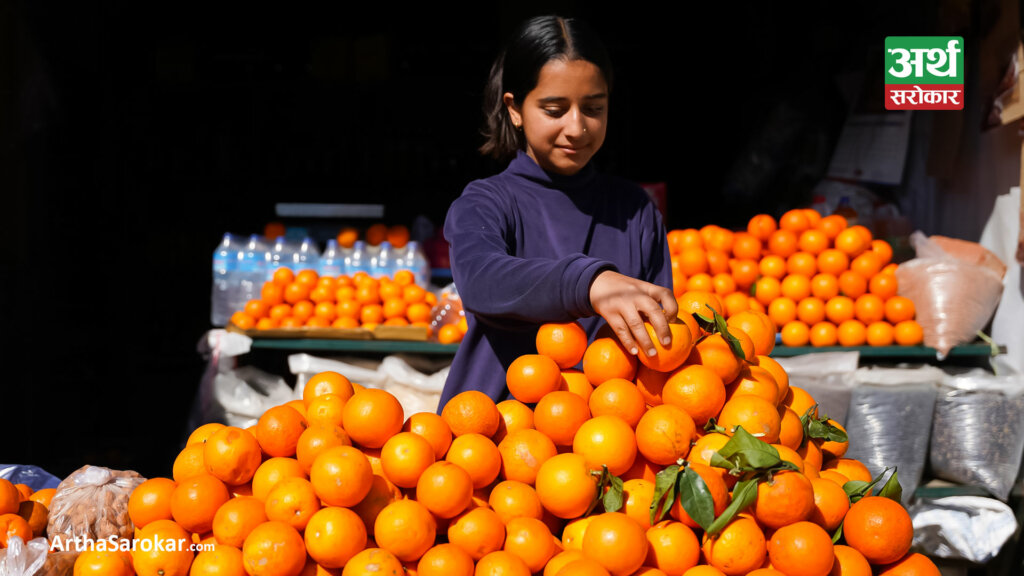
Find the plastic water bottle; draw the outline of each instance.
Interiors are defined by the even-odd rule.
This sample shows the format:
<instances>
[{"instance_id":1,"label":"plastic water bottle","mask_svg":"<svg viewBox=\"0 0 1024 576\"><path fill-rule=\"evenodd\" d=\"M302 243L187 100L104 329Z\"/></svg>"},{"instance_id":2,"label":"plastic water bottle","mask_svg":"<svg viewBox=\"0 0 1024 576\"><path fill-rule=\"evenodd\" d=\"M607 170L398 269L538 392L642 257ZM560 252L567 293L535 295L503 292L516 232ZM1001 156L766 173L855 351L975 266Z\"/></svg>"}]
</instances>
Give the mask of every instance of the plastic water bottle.
<instances>
[{"instance_id":1,"label":"plastic water bottle","mask_svg":"<svg viewBox=\"0 0 1024 576\"><path fill-rule=\"evenodd\" d=\"M384 241L380 244L379 249L376 253L371 255L371 276L378 279L386 276L389 277L393 276L394 268L393 256L392 254L394 249L388 241Z\"/></svg>"},{"instance_id":2,"label":"plastic water bottle","mask_svg":"<svg viewBox=\"0 0 1024 576\"><path fill-rule=\"evenodd\" d=\"M291 268L295 250L295 247L292 242L288 240L285 236L278 236L275 241L271 252L270 273L282 266Z\"/></svg>"},{"instance_id":3,"label":"plastic water bottle","mask_svg":"<svg viewBox=\"0 0 1024 576\"><path fill-rule=\"evenodd\" d=\"M365 241L359 240L354 243L352 252L345 260L345 274L352 276L359 272L370 273L369 266L369 255L367 252L367 247Z\"/></svg>"},{"instance_id":4,"label":"plastic water bottle","mask_svg":"<svg viewBox=\"0 0 1024 576\"><path fill-rule=\"evenodd\" d=\"M311 269L315 270L318 268L320 255L316 242L311 237L305 237L293 256L293 269L297 272L304 269Z\"/></svg>"},{"instance_id":5,"label":"plastic water bottle","mask_svg":"<svg viewBox=\"0 0 1024 576\"><path fill-rule=\"evenodd\" d=\"M231 299L232 277L236 267L239 250L235 238L229 233L225 233L220 243L213 253L212 266L211 315L211 325L216 326L225 326L233 312Z\"/></svg>"},{"instance_id":6,"label":"plastic water bottle","mask_svg":"<svg viewBox=\"0 0 1024 576\"><path fill-rule=\"evenodd\" d=\"M261 240L259 235L253 234L243 249L242 256L238 263L237 273L238 283L237 300L234 305L234 310L240 310L250 299L259 299L263 284L269 277L270 269L271 252Z\"/></svg>"},{"instance_id":7,"label":"plastic water bottle","mask_svg":"<svg viewBox=\"0 0 1024 576\"><path fill-rule=\"evenodd\" d=\"M415 241L410 241L407 247L407 255L405 259L408 267L414 274L417 285L426 288L430 286L430 279L431 269L425 253L422 247Z\"/></svg>"},{"instance_id":8,"label":"plastic water bottle","mask_svg":"<svg viewBox=\"0 0 1024 576\"><path fill-rule=\"evenodd\" d=\"M342 254L338 246L336 239L329 239L324 251L319 260L318 273L320 277L336 277L342 274L344 264Z\"/></svg>"}]
</instances>

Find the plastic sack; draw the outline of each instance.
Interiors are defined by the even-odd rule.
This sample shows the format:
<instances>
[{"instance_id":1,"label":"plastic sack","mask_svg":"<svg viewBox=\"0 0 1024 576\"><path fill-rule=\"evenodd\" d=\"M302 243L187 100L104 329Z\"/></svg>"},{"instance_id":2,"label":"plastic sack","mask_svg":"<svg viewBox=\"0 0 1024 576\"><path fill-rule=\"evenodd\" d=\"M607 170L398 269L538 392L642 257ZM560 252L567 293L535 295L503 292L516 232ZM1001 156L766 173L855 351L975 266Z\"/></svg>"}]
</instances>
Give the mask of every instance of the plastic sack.
<instances>
[{"instance_id":1,"label":"plastic sack","mask_svg":"<svg viewBox=\"0 0 1024 576\"><path fill-rule=\"evenodd\" d=\"M819 404L819 415L827 416L842 425L846 423L851 396L855 383L854 374L859 364L859 352L836 352L816 353L786 358L775 358L790 377L790 386L795 386L808 392Z\"/></svg>"},{"instance_id":2,"label":"plastic sack","mask_svg":"<svg viewBox=\"0 0 1024 576\"><path fill-rule=\"evenodd\" d=\"M930 556L955 560L963 560L984 564L996 557L1004 545L1018 528L1013 511L1005 504L993 499L976 496L954 496L942 498L922 500L910 506L908 510L912 518L914 530L913 546L917 549L927 550Z\"/></svg>"},{"instance_id":3,"label":"plastic sack","mask_svg":"<svg viewBox=\"0 0 1024 576\"><path fill-rule=\"evenodd\" d=\"M220 422L225 419L226 409L219 401L216 392L216 381L219 374L229 373L236 368L238 357L251 351L252 339L244 335L220 329L215 329L207 332L198 342L197 351L207 362L188 420L187 429L192 430L207 422ZM246 422L249 418L236 418L235 422ZM227 384L221 381L221 385Z\"/></svg>"},{"instance_id":4,"label":"plastic sack","mask_svg":"<svg viewBox=\"0 0 1024 576\"><path fill-rule=\"evenodd\" d=\"M919 257L899 265L896 271L900 294L914 301L917 320L923 330L924 344L937 349L939 359L943 359L954 346L972 341L979 330L987 324L999 302L1003 286L997 258L979 245L942 239L938 241L927 238L920 232L915 232L910 239Z\"/></svg>"},{"instance_id":5,"label":"plastic sack","mask_svg":"<svg viewBox=\"0 0 1024 576\"><path fill-rule=\"evenodd\" d=\"M339 373L351 381L367 387L382 389L385 377L378 370L379 362L364 358L327 359L301 353L289 355L288 360L289 369L296 377L296 382L293 393L295 398L301 398L306 384L310 378L320 372L331 371Z\"/></svg>"},{"instance_id":6,"label":"plastic sack","mask_svg":"<svg viewBox=\"0 0 1024 576\"><path fill-rule=\"evenodd\" d=\"M431 333L436 337L441 327L459 322L465 315L462 302L454 283L450 283L439 292L437 304L432 308Z\"/></svg>"},{"instance_id":7,"label":"plastic sack","mask_svg":"<svg viewBox=\"0 0 1024 576\"><path fill-rule=\"evenodd\" d=\"M30 540L27 544L18 536L13 536L8 540L6 549L0 549L0 576L34 576L46 563L49 547L45 538L37 538Z\"/></svg>"},{"instance_id":8,"label":"plastic sack","mask_svg":"<svg viewBox=\"0 0 1024 576\"><path fill-rule=\"evenodd\" d=\"M71 542L75 537L97 541L115 536L122 539L132 539L134 532L134 526L128 514L128 500L131 492L146 479L133 471L119 471L97 466L86 465L72 473L59 484L49 507L47 534L53 544Z\"/></svg>"},{"instance_id":9,"label":"plastic sack","mask_svg":"<svg viewBox=\"0 0 1024 576\"><path fill-rule=\"evenodd\" d=\"M16 465L0 464L0 478L6 479L15 484L22 483L28 486L34 491L36 491L47 488L56 488L60 481L57 477L36 466L28 465Z\"/></svg>"},{"instance_id":10,"label":"plastic sack","mask_svg":"<svg viewBox=\"0 0 1024 576\"><path fill-rule=\"evenodd\" d=\"M942 371L931 365L909 368L863 368L856 371L857 386L853 391L846 428L849 439L849 448L845 457L857 459L866 465L874 478L888 467L896 466L905 504L910 501L919 484L926 464L937 388L943 377Z\"/></svg>"},{"instance_id":11,"label":"plastic sack","mask_svg":"<svg viewBox=\"0 0 1024 576\"><path fill-rule=\"evenodd\" d=\"M1000 376L993 375L979 368L963 374L946 376L943 380L936 403L929 456L932 473L937 477L954 482L982 487L1000 500L1006 501L1014 485L1024 452L1024 375L1016 373Z\"/></svg>"},{"instance_id":12,"label":"plastic sack","mask_svg":"<svg viewBox=\"0 0 1024 576\"><path fill-rule=\"evenodd\" d=\"M244 366L235 370L216 374L213 383L213 392L214 402L209 406L208 421L217 421L242 428L246 428L256 423L259 417L270 408L287 402L293 398L293 389L280 377L251 366Z\"/></svg>"}]
</instances>

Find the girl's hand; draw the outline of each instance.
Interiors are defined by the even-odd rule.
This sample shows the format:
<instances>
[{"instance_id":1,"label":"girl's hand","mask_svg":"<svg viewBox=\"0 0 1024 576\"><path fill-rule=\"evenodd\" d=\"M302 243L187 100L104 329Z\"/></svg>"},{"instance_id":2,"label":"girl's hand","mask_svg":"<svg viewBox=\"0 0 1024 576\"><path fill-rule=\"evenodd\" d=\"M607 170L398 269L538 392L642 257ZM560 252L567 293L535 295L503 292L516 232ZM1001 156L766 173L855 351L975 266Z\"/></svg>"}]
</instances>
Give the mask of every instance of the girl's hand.
<instances>
[{"instance_id":1,"label":"girl's hand","mask_svg":"<svg viewBox=\"0 0 1024 576\"><path fill-rule=\"evenodd\" d=\"M613 271L604 271L596 276L590 287L590 298L593 309L604 318L626 349L632 354L636 355L640 346L647 351L648 356L654 356L656 351L644 324L644 317L652 325L655 334L665 346L671 344L670 320L675 319L678 313L678 305L671 290L623 275Z\"/></svg>"}]
</instances>

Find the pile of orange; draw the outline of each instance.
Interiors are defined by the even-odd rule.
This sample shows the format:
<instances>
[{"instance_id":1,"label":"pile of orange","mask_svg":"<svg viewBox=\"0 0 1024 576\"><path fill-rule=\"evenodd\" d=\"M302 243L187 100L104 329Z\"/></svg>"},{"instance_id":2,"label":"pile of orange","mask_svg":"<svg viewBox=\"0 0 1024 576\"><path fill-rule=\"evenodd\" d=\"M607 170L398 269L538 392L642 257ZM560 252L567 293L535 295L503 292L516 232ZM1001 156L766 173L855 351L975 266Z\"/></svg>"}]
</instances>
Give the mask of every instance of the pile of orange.
<instances>
[{"instance_id":1,"label":"pile of orange","mask_svg":"<svg viewBox=\"0 0 1024 576\"><path fill-rule=\"evenodd\" d=\"M263 330L283 328L362 328L371 330L378 326L418 326L430 329L437 298L433 293L416 284L413 272L399 269L392 277L373 278L364 272L358 272L352 276L319 276L315 270L305 269L296 273L284 266L276 269L271 280L264 283L260 299L253 299L246 303L243 309L232 314L230 320L237 328ZM461 340L464 330L462 325L453 324L440 329L437 336L444 344Z\"/></svg>"},{"instance_id":2,"label":"pile of orange","mask_svg":"<svg viewBox=\"0 0 1024 576\"><path fill-rule=\"evenodd\" d=\"M927 558L910 552L912 529L909 516L899 503L876 495L851 503L842 486L849 481L870 480L866 466L844 456L847 443L806 437L800 415L814 416L815 403L769 356L776 331L765 314L749 311L734 314L720 333L686 314L672 327L673 341L652 357L630 355L607 333L590 342L578 323L544 325L537 334L537 353L516 358L505 375L512 398L497 403L479 391L455 395L439 413L404 414L398 401L385 391L360 387L332 371L318 374L305 385L303 398L269 410L249 430L209 423L194 431L173 466L172 477L151 479L136 489L128 506L140 538L183 537L216 544L214 551L134 553L133 566L138 575L178 576L204 574L265 576L405 574L458 576L511 575L805 575L938 574ZM775 449L789 468L756 485L757 498L712 535L677 500L652 514L656 474L679 462L702 480L714 517L724 517L738 478L710 462L741 427ZM622 494L617 507L604 494L619 486ZM832 535L842 525L842 541L833 546Z\"/></svg>"},{"instance_id":3,"label":"pile of orange","mask_svg":"<svg viewBox=\"0 0 1024 576\"><path fill-rule=\"evenodd\" d=\"M362 236L368 245L377 246L386 241L396 248L404 247L410 241L410 231L405 225L395 225L389 226L383 223L375 223L367 228ZM359 229L352 227L345 227L340 230L336 237L339 246L345 248L351 248L360 237Z\"/></svg>"},{"instance_id":4,"label":"pile of orange","mask_svg":"<svg viewBox=\"0 0 1024 576\"><path fill-rule=\"evenodd\" d=\"M873 238L869 229L861 225L848 226L847 220L839 215L822 216L813 209L794 209L783 214L778 220L767 214L755 215L749 222L746 231L732 231L711 224L697 229L674 230L668 233L676 295L689 290L713 292L722 300L726 316L745 310L755 310L766 313L779 330L783 344L789 346L859 346L920 345L923 340L923 329L916 320L914 302L899 294L892 248L885 240Z\"/></svg>"},{"instance_id":5,"label":"pile of orange","mask_svg":"<svg viewBox=\"0 0 1024 576\"><path fill-rule=\"evenodd\" d=\"M0 549L7 547L8 539L15 536L20 537L25 544L36 537L45 537L47 527L50 505L56 490L52 488L34 490L24 483L13 483L6 479L0 478Z\"/></svg>"}]
</instances>

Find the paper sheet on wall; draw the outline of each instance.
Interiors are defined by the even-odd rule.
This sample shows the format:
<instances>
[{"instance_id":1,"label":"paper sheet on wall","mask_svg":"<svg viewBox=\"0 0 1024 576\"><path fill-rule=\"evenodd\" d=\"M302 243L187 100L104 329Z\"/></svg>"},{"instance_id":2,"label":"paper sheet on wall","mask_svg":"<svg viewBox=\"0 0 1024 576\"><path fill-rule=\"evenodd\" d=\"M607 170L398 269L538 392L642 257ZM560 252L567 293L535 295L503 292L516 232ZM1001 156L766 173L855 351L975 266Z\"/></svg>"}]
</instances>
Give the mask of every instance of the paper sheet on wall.
<instances>
[{"instance_id":1,"label":"paper sheet on wall","mask_svg":"<svg viewBox=\"0 0 1024 576\"><path fill-rule=\"evenodd\" d=\"M843 128L828 170L828 177L833 178L896 185L901 183L910 139L911 111L877 114L856 114L849 117Z\"/></svg>"}]
</instances>

